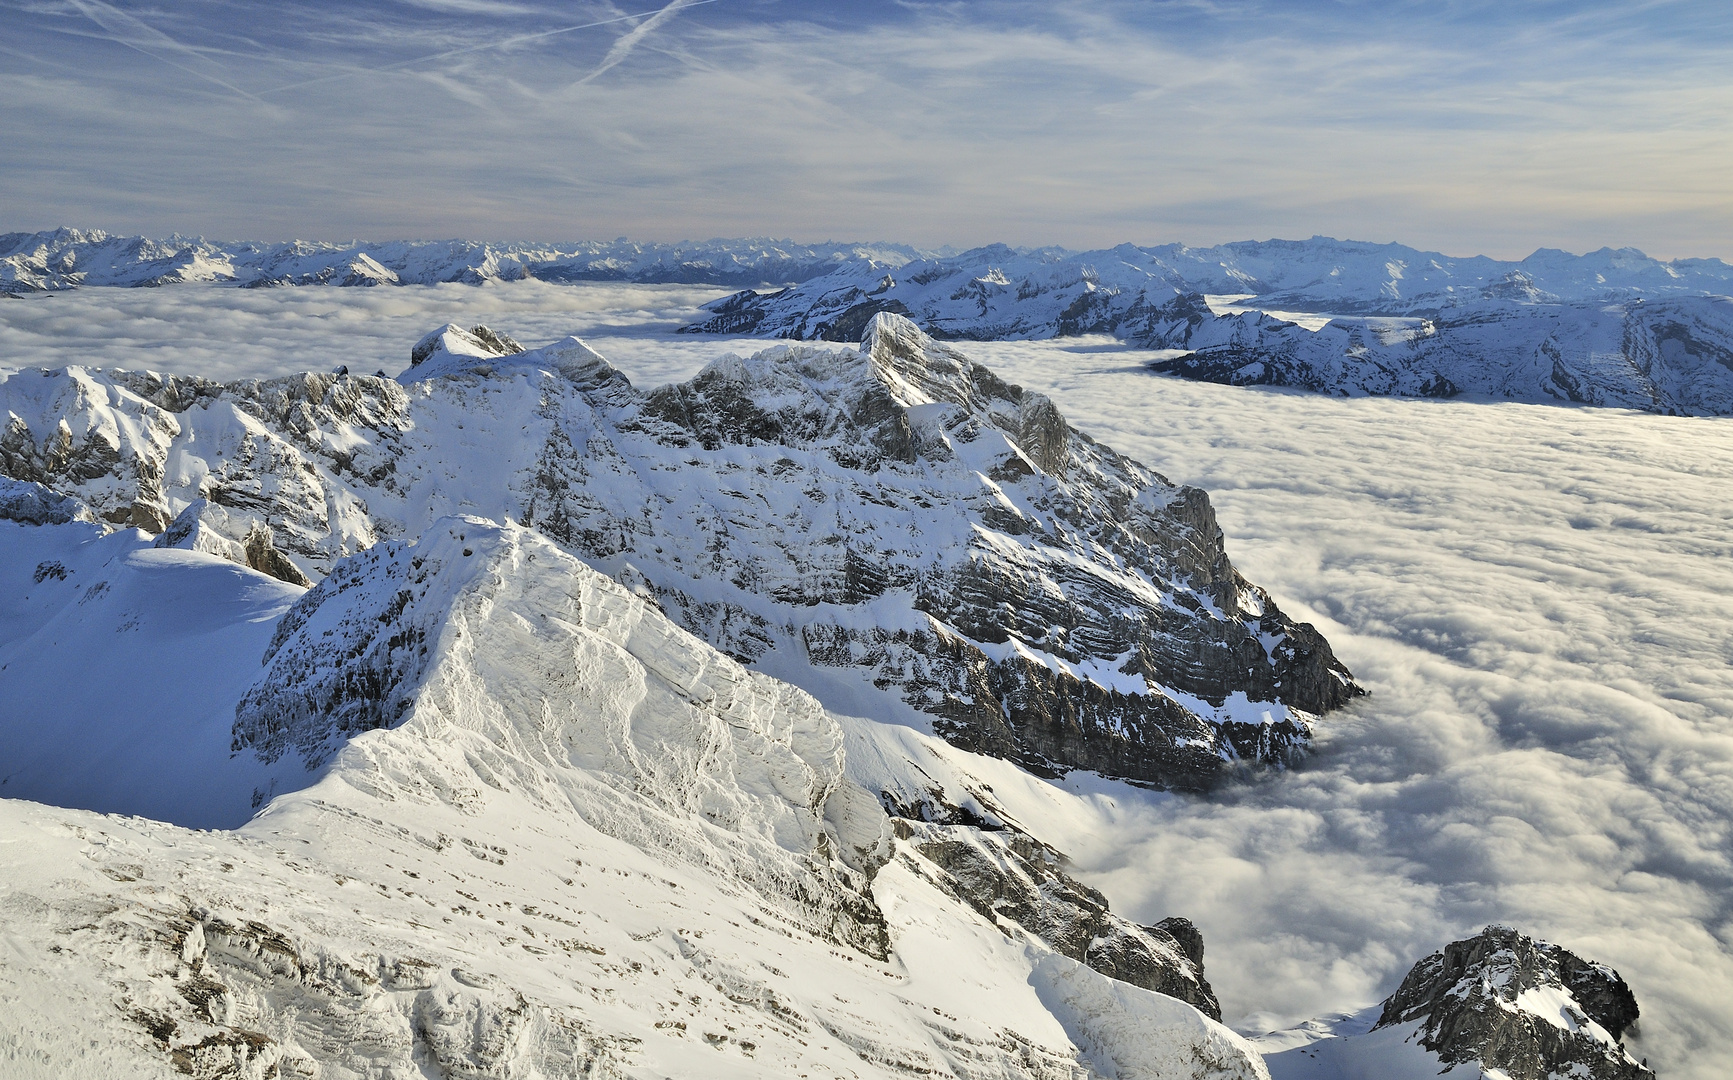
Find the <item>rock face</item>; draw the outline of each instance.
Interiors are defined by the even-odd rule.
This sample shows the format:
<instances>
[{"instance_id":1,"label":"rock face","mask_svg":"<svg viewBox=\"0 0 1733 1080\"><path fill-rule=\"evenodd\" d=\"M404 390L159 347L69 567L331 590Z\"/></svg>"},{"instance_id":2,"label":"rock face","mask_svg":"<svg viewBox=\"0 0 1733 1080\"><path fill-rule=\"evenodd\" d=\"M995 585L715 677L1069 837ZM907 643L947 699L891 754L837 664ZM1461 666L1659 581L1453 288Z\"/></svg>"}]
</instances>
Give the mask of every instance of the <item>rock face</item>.
<instances>
[{"instance_id":1,"label":"rock face","mask_svg":"<svg viewBox=\"0 0 1733 1080\"><path fill-rule=\"evenodd\" d=\"M1279 764L1306 744L1311 719L1361 692L1312 627L1294 622L1233 568L1205 492L1178 486L1071 428L1048 399L1009 385L894 314L876 314L860 348L785 347L714 363L689 382L642 393L577 338L529 352L483 328L444 327L417 344L403 382L341 373L220 385L163 376L82 371L19 374L0 385L0 402L11 411L4 471L80 498L105 520L162 533L159 543L215 553L295 583L321 579L341 558L459 511L524 523L657 600L674 619L727 653L750 662L786 655L801 667L854 671L898 708L915 708L953 743L1051 773L1074 767L1171 787L1204 788L1243 764Z\"/></svg>"},{"instance_id":2,"label":"rock face","mask_svg":"<svg viewBox=\"0 0 1733 1080\"><path fill-rule=\"evenodd\" d=\"M1116 979L1188 1002L1213 1020L1221 1020L1220 1006L1204 975L1202 934L1186 919L1174 916L1154 926L1140 926L1113 914L1101 893L1077 882L1064 872L1064 855L1022 832L930 823L896 817L895 831L925 862L909 864L948 893L997 924L1018 927L1038 937L1056 951Z\"/></svg>"},{"instance_id":3,"label":"rock face","mask_svg":"<svg viewBox=\"0 0 1733 1080\"><path fill-rule=\"evenodd\" d=\"M1416 964L1384 1007L1374 1030L1417 1023L1420 1043L1448 1067L1468 1063L1500 1071L1513 1080L1545 1080L1558 1075L1597 1080L1641 1080L1655 1075L1625 1051L1619 1039L1638 1018L1638 1006L1629 988L1615 970L1581 958L1558 946L1530 938L1509 927L1494 925L1473 938L1455 942Z\"/></svg>"}]
</instances>

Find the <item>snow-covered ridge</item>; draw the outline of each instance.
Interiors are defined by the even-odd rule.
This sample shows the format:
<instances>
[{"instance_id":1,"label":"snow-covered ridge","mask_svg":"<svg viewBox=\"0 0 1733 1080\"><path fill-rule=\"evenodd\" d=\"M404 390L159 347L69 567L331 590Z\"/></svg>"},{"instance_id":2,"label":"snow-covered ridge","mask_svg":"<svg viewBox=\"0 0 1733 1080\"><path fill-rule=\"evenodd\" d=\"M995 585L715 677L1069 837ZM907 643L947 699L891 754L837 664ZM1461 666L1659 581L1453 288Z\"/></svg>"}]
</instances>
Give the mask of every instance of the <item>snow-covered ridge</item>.
<instances>
[{"instance_id":1,"label":"snow-covered ridge","mask_svg":"<svg viewBox=\"0 0 1733 1080\"><path fill-rule=\"evenodd\" d=\"M764 238L718 239L673 244L632 242L492 243L465 240L356 242L231 242L179 237L157 239L64 228L48 232L0 234L0 291L19 293L87 285L153 286L192 281L229 281L245 285L389 285L522 279L735 285L807 283L750 314L755 333L806 338L836 334L833 316L864 300L905 307L922 326L941 336L967 338L1038 337L1108 328L1141 293L1169 296L1176 292L1258 296L1264 308L1340 313L1396 313L1445 307L1483 299L1610 300L1733 293L1733 267L1717 259L1655 260L1634 249L1602 249L1581 256L1544 248L1519 261L1453 257L1409 247L1326 238L1235 242L1212 247L1120 245L1112 249L1014 248L997 244L958 253L884 242L803 244ZM859 327L831 339L858 341Z\"/></svg>"},{"instance_id":2,"label":"snow-covered ridge","mask_svg":"<svg viewBox=\"0 0 1733 1080\"><path fill-rule=\"evenodd\" d=\"M658 601L683 625L728 653L818 686L830 671L863 681L879 715L915 715L958 744L1050 770L1081 767L1166 785L1205 787L1243 762L1280 763L1307 741L1311 718L1359 693L1325 641L1235 572L1204 492L1178 486L1071 429L1049 400L1008 385L903 319L880 315L862 348L782 347L716 362L689 382L643 392L575 337L529 352L489 332L447 327L417 344L403 381L337 373L222 385L169 376L76 369L20 373L0 384L9 425L0 439L0 472L80 498L100 520L160 534L159 542L221 555L291 581L320 580L346 555L423 532L435 519L460 512L525 523Z\"/></svg>"},{"instance_id":3,"label":"snow-covered ridge","mask_svg":"<svg viewBox=\"0 0 1733 1080\"><path fill-rule=\"evenodd\" d=\"M1310 240L1228 244L1213 248L1123 246L1078 254L1054 249L1030 251L995 245L949 257L915 260L901 266L849 264L779 293L743 292L711 304L712 317L687 328L691 332L747 333L803 339L856 340L869 315L881 309L903 314L941 338L989 340L1109 333L1136 340L1149 313L1186 294L1252 299L1261 310L1390 315L1430 313L1493 299L1534 303L1614 302L1642 298L1717 295L1733 292L1733 267L1718 260L1654 260L1633 249L1599 251L1580 256L1544 249L1517 263L1484 258L1458 259L1404 247L1315 238Z\"/></svg>"},{"instance_id":4,"label":"snow-covered ridge","mask_svg":"<svg viewBox=\"0 0 1733 1080\"><path fill-rule=\"evenodd\" d=\"M1733 415L1733 300L1721 295L1617 302L1527 303L1494 299L1454 308L1428 318L1349 317L1332 319L1316 329L1254 311L1212 315L1198 297L1181 297L1145 317L1133 337L1150 348L1187 349L1186 355L1152 363L1157 372L1235 385L1288 386L1344 396L1387 395L1451 398L1461 394L1538 402L1563 401L1685 415Z\"/></svg>"},{"instance_id":5,"label":"snow-covered ridge","mask_svg":"<svg viewBox=\"0 0 1733 1080\"><path fill-rule=\"evenodd\" d=\"M1006 853L951 870L928 856L939 826L893 819L847 772L844 741L880 741L874 722L830 715L804 692L744 667L679 629L651 604L525 527L467 516L440 519L412 543L389 542L348 558L284 615L233 721L237 759L212 774L292 758L320 767L237 832L216 834L0 799L0 918L8 928L8 962L0 967L0 1044L18 1075L265 1077L276 1075L557 1077L953 1074L1009 1080L1100 1075L1268 1080L1255 1051L1189 1003L1122 980L1207 990L1189 947L1162 928L1126 924L1052 864L1049 848L983 834L970 850ZM175 582L160 597L175 618L175 585L218 571L238 590L275 583L206 554L156 551L128 530L101 537L77 521L59 525L0 524L0 552L54 554L73 588L117 569L100 548L144 548ZM1039 911L972 901L985 867L1012 887L1037 872ZM117 610L57 630L57 645L113 640ZM197 753L211 733L192 723L158 734L183 753ZM9 748L36 719L0 706L0 738ZM910 758L879 757L906 785L933 782ZM12 626L0 627L0 680L19 658ZM1073 895L1093 937L1080 944L1065 937ZM222 672L181 676L221 704ZM186 594L188 608L223 611L225 597L207 590ZM334 701L390 703L358 724ZM967 756L905 729L958 769Z\"/></svg>"}]
</instances>

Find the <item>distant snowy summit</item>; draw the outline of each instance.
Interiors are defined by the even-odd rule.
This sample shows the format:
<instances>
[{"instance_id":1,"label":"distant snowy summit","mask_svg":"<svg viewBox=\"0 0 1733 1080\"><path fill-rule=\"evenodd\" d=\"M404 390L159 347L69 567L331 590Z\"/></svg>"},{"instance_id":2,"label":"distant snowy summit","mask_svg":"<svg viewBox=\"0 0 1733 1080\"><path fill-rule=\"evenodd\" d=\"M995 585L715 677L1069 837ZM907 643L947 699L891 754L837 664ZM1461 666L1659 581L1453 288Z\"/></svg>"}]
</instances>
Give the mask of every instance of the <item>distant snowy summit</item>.
<instances>
[{"instance_id":1,"label":"distant snowy summit","mask_svg":"<svg viewBox=\"0 0 1733 1080\"><path fill-rule=\"evenodd\" d=\"M1733 266L1716 259L1656 260L1637 250L1606 248L1580 256L1545 248L1519 261L1453 257L1408 247L1326 238L1235 242L1212 247L1122 245L1093 251L990 245L958 253L887 242L799 242L762 238L716 239L675 243L601 242L494 243L473 241L230 242L180 237L157 239L66 228L44 232L0 234L0 292L20 294L85 286L151 287L189 282L224 282L253 287L300 285L373 286L536 279L559 282L604 281L800 288L768 295L745 294L720 303L718 315L692 330L856 342L873 309L908 315L938 338L987 340L1116 331L1126 319L1182 293L1257 299L1259 309L1339 314L1412 314L1494 299L1534 302L1616 301L1733 293Z\"/></svg>"}]
</instances>

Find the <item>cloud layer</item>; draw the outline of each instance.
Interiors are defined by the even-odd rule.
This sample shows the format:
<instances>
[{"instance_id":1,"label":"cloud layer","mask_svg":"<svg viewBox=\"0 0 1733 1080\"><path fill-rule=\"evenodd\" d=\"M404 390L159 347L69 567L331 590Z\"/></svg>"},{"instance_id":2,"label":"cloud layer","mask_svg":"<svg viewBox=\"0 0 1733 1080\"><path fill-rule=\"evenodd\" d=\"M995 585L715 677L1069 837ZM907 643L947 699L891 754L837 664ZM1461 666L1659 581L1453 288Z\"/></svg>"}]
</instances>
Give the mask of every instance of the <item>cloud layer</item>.
<instances>
[{"instance_id":1,"label":"cloud layer","mask_svg":"<svg viewBox=\"0 0 1733 1080\"><path fill-rule=\"evenodd\" d=\"M1056 839L1123 913L1146 920L1185 913L1206 932L1209 971L1230 1021L1248 1031L1380 1000L1419 956L1490 921L1508 921L1615 966L1631 981L1645 1012L1631 1047L1671 1080L1712 1080L1733 1071L1733 545L1725 526L1733 473L1733 422L1564 407L1330 398L1158 379L1116 341L970 343L966 350L1010 379L1051 395L1076 426L1184 481L1210 489L1236 563L1295 615L1316 621L1373 696L1323 724L1319 751L1303 768L1198 801L1072 777L1096 810ZM708 359L753 343L669 335L711 291L669 287L522 284L483 288L94 290L0 305L0 354L11 364L105 363L233 377L335 367L401 369L410 343L434 325L482 320L531 344L579 332L645 386L689 376Z\"/></svg>"},{"instance_id":2,"label":"cloud layer","mask_svg":"<svg viewBox=\"0 0 1733 1080\"><path fill-rule=\"evenodd\" d=\"M263 236L647 237L759 234L896 238L924 244L1206 242L1320 233L1519 258L1537 246L1638 245L1660 256L1733 256L1733 212L1723 195L1733 140L1723 119L1733 107L1733 11L1713 0L1570 4L1198 2L809 4L772 0L616 4L441 0L361 7L304 1L263 8L219 0L156 8L91 0L10 0L0 70L4 228L79 224L121 230Z\"/></svg>"}]
</instances>

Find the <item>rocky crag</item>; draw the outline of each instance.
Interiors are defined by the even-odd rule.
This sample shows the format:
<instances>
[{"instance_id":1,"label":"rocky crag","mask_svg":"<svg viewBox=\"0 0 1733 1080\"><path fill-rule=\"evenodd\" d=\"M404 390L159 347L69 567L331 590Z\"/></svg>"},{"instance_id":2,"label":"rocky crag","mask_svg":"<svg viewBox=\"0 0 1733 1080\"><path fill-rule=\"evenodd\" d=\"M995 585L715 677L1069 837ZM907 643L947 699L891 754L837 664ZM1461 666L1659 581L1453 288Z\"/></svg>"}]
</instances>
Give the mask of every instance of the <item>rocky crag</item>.
<instances>
[{"instance_id":1,"label":"rocky crag","mask_svg":"<svg viewBox=\"0 0 1733 1080\"><path fill-rule=\"evenodd\" d=\"M858 350L791 346L716 362L687 383L642 392L575 337L529 352L490 332L449 327L418 343L401 379L323 373L222 385L172 376L77 369L19 373L0 385L8 425L0 441L0 473L80 499L98 519L157 533L159 542L217 554L290 580L319 581L343 558L457 512L525 523L654 600L682 625L732 656L787 672L835 671L892 710L912 710L952 743L1049 772L1078 767L1168 787L1205 788L1244 764L1279 764L1306 745L1311 720L1361 692L1313 627L1295 622L1233 568L1205 492L1179 486L1072 429L1047 399L1010 386L898 316L878 314Z\"/></svg>"},{"instance_id":2,"label":"rocky crag","mask_svg":"<svg viewBox=\"0 0 1733 1080\"><path fill-rule=\"evenodd\" d=\"M1471 1062L1484 1070L1497 1070L1514 1080L1544 1080L1556 1076L1586 1077L1595 1080L1647 1080L1655 1074L1625 1051L1619 1039L1638 1021L1639 1007L1626 982L1611 967L1585 960L1559 946L1527 937L1511 927L1494 925L1473 938L1454 942L1416 964L1384 1007L1374 1030L1418 1024L1418 1041L1448 1068Z\"/></svg>"}]
</instances>

